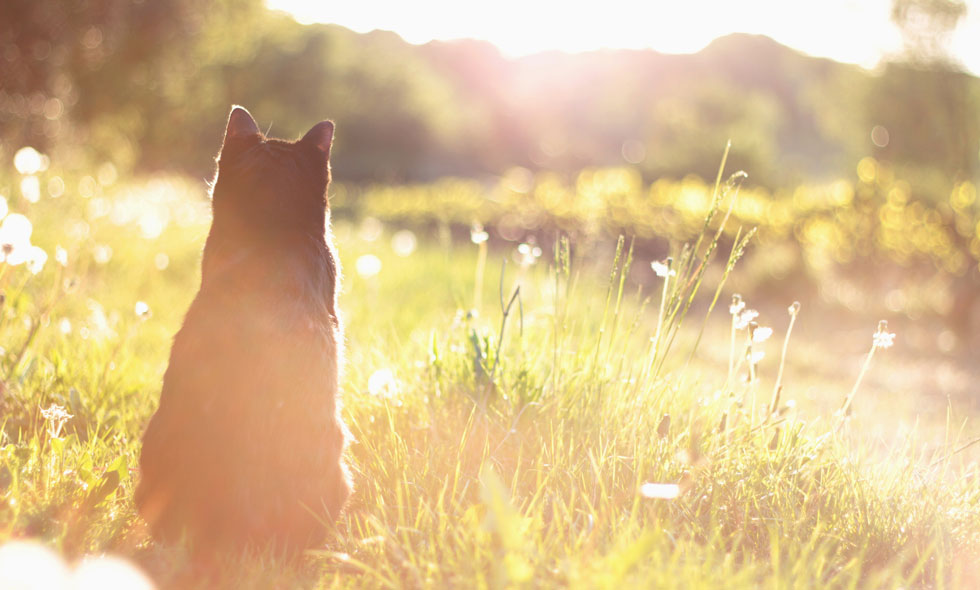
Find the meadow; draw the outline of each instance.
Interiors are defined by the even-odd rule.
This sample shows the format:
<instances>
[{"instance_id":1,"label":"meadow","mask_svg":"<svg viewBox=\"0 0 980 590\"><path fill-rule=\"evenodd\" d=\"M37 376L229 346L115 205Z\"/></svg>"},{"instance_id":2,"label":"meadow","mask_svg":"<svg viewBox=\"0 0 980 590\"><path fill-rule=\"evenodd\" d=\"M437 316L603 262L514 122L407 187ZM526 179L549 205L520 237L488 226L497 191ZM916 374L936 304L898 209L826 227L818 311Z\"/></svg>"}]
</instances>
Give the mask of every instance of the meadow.
<instances>
[{"instance_id":1,"label":"meadow","mask_svg":"<svg viewBox=\"0 0 980 590\"><path fill-rule=\"evenodd\" d=\"M956 336L933 324L953 295L915 286L917 272L956 274L980 257L972 184L958 184L947 205L917 204L883 166L862 160L856 181L809 187L781 197L742 187L740 179L658 181L647 187L628 169L586 170L573 181L515 170L494 184L455 180L420 186L334 187L334 234L345 275L340 303L348 341L343 393L356 492L325 546L293 560L262 550L228 558L220 573L203 579L180 547L152 544L132 505L141 432L155 407L171 340L197 287L199 256L210 223L204 183L177 177L122 178L110 164L84 173L62 171L29 152L15 169L0 173L0 191L7 205L0 236L19 247L3 251L0 333L0 563L10 571L11 541L38 542L72 566L108 553L137 565L161 588L718 588L968 588L980 583L980 478L976 466L976 406L968 397L971 374L937 349L953 350ZM859 240L870 240L873 261L917 265L891 287L900 294L859 307L865 284L839 270L862 255ZM773 276L800 276L790 289L767 290ZM109 567L99 587L112 587Z\"/></svg>"}]
</instances>

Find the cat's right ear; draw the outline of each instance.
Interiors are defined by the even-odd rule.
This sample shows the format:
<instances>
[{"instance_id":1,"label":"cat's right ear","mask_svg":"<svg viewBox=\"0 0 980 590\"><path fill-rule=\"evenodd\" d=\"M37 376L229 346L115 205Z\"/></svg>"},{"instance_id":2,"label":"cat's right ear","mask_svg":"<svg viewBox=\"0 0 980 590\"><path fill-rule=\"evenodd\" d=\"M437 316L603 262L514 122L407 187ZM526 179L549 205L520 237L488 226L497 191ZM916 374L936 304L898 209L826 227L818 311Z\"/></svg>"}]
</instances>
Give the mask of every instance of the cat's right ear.
<instances>
[{"instance_id":1,"label":"cat's right ear","mask_svg":"<svg viewBox=\"0 0 980 590\"><path fill-rule=\"evenodd\" d=\"M234 104L231 111L228 119L225 137L225 143L230 139L240 139L262 135L255 121L248 111L243 107Z\"/></svg>"}]
</instances>

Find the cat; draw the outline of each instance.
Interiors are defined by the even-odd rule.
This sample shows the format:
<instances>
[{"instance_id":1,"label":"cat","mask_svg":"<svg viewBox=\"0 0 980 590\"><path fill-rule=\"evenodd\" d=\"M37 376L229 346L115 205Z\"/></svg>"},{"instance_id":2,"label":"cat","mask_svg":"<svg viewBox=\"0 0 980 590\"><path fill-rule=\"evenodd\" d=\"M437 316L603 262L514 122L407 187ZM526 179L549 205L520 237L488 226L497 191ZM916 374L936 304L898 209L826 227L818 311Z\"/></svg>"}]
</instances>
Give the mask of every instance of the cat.
<instances>
[{"instance_id":1,"label":"cat","mask_svg":"<svg viewBox=\"0 0 980 590\"><path fill-rule=\"evenodd\" d=\"M318 123L301 139L294 142L266 138L246 109L235 105L230 112L212 191L213 221L203 250L200 288L173 343L158 408L145 430L140 460L141 476L135 497L136 506L155 538L169 543L185 539L198 551L271 543L288 550L309 548L324 539L327 524L337 519L351 492L351 477L344 459L346 430L340 416L338 382L342 365L342 329L335 305L340 273L330 234L327 189L330 179L329 155L335 128L331 120Z\"/></svg>"}]
</instances>

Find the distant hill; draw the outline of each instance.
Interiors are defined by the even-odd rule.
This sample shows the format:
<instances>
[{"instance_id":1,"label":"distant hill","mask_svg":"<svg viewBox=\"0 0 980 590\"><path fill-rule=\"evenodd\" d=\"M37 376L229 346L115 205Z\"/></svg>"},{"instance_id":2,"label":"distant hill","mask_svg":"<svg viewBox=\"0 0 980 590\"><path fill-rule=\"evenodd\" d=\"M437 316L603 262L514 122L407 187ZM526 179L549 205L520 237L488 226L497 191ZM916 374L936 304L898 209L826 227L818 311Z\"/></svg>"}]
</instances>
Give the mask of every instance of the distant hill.
<instances>
[{"instance_id":1,"label":"distant hill","mask_svg":"<svg viewBox=\"0 0 980 590\"><path fill-rule=\"evenodd\" d=\"M624 144L641 145L639 165L651 175L711 174L728 138L734 142L733 164L755 171L754 176L781 184L798 178L838 174L869 146L857 138L870 135L857 89L867 84L871 75L857 67L804 55L763 36L737 34L718 39L694 55L667 55L652 51L610 50L576 54L550 52L512 60L505 59L491 44L471 41L433 42L418 48L430 65L452 84L462 101L479 111L487 120L472 141L491 142L515 164L573 170L585 165L624 163Z\"/></svg>"}]
</instances>

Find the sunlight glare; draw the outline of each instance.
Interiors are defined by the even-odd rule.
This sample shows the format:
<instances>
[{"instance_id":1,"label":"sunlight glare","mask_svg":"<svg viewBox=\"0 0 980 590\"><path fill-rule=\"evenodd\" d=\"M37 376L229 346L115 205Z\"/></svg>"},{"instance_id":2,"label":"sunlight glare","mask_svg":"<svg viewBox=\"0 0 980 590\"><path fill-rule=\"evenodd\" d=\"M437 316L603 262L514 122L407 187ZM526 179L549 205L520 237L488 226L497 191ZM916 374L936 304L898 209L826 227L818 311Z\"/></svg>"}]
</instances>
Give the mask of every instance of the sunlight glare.
<instances>
[{"instance_id":1,"label":"sunlight glare","mask_svg":"<svg viewBox=\"0 0 980 590\"><path fill-rule=\"evenodd\" d=\"M362 33L377 29L394 31L411 43L468 38L486 40L497 46L503 54L514 57L550 50L580 52L606 48L640 49L649 48L668 53L690 53L700 50L716 38L735 32L762 34L807 53L872 68L882 57L893 54L901 48L901 37L890 19L891 0L830 0L816 5L765 0L748 0L738 3L701 0L679 3L608 0L599 11L593 4L575 4L551 0L534 1L504 0L494 3L456 3L443 0L422 0L416 3L395 3L371 1L352 3L313 3L302 0L266 0L269 8L286 11L303 23L334 23ZM969 33L980 27L980 15L971 9L950 44L955 54L976 72L980 67L980 36Z\"/></svg>"}]
</instances>

